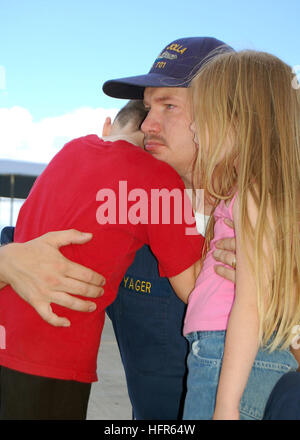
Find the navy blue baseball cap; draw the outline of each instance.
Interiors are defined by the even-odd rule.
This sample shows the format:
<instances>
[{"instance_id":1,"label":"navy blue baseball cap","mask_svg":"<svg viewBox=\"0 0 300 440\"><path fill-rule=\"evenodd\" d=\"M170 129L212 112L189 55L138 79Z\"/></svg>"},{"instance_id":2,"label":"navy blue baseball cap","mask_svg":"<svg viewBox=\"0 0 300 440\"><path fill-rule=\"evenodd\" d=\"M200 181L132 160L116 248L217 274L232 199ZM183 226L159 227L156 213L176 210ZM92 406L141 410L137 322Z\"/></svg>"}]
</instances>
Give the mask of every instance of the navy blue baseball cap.
<instances>
[{"instance_id":1,"label":"navy blue baseball cap","mask_svg":"<svg viewBox=\"0 0 300 440\"><path fill-rule=\"evenodd\" d=\"M210 37L189 37L175 40L164 48L154 62L148 74L106 81L103 86L103 91L106 95L117 98L130 99L143 99L144 91L145 87L188 87L193 77L203 62L215 55L227 51L232 51L232 48L220 40Z\"/></svg>"}]
</instances>

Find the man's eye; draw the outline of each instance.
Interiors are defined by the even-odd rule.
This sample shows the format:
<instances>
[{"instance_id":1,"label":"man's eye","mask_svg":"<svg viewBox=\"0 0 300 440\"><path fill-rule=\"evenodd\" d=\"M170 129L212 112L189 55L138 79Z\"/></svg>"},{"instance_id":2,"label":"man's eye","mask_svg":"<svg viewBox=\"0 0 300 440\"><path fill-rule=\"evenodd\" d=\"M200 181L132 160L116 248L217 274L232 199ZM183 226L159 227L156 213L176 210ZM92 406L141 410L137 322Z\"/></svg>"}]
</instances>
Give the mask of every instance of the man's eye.
<instances>
[{"instance_id":1,"label":"man's eye","mask_svg":"<svg viewBox=\"0 0 300 440\"><path fill-rule=\"evenodd\" d=\"M173 109L174 107L174 105L172 104L166 104L167 109Z\"/></svg>"}]
</instances>

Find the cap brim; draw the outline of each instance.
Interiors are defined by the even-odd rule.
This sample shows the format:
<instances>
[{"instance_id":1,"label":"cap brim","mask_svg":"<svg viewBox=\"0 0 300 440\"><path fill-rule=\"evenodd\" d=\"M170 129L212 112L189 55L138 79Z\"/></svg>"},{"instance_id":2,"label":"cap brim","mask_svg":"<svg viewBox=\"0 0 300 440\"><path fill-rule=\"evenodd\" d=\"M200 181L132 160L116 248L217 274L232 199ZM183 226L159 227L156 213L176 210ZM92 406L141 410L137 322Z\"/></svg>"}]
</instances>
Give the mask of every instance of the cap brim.
<instances>
[{"instance_id":1,"label":"cap brim","mask_svg":"<svg viewBox=\"0 0 300 440\"><path fill-rule=\"evenodd\" d=\"M188 87L189 82L174 78L170 77L166 77L166 75L161 75L157 73L149 73L149 74L132 77L116 79L107 81L104 83L102 89L105 94L111 97L125 99L143 99L144 95L144 89L147 87Z\"/></svg>"}]
</instances>

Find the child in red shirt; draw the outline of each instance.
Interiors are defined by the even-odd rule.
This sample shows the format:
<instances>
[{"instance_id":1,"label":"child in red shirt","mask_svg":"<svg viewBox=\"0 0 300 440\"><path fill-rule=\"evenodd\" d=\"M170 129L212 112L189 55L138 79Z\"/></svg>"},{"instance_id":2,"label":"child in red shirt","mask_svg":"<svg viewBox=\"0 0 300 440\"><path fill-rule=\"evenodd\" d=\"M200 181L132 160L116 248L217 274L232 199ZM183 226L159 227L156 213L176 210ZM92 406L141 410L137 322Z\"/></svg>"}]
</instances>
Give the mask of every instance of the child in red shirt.
<instances>
[{"instance_id":1,"label":"child in red shirt","mask_svg":"<svg viewBox=\"0 0 300 440\"><path fill-rule=\"evenodd\" d=\"M0 294L0 324L5 330L5 349L0 349L1 382L5 376L6 387L1 386L0 418L63 419L85 418L91 382L97 380L96 363L105 314L105 308L114 301L120 283L128 266L132 263L136 251L144 244L149 244L159 262L161 275L169 278L174 289L184 300L194 286L196 262L200 259L204 239L199 235L187 235L184 215L179 223L171 207L170 212L170 221L164 225L162 213L153 212L152 191L178 191L182 196L181 209L186 201L183 182L179 176L169 165L154 158L136 145L142 145L143 135L139 129L145 115L141 102L130 102L118 115L112 127L111 136L104 140L92 135L71 141L58 153L35 183L29 196L20 211L15 232L15 242L25 242L50 231L73 228L93 232L93 239L84 245L69 245L60 250L65 256L104 275L106 279L105 294L95 300L97 311L84 315L78 312L52 305L53 311L59 315L63 313L71 323L70 328L54 327L43 321L33 308L19 297L9 285ZM23 389L27 390L26 401L22 401Z\"/></svg>"}]
</instances>

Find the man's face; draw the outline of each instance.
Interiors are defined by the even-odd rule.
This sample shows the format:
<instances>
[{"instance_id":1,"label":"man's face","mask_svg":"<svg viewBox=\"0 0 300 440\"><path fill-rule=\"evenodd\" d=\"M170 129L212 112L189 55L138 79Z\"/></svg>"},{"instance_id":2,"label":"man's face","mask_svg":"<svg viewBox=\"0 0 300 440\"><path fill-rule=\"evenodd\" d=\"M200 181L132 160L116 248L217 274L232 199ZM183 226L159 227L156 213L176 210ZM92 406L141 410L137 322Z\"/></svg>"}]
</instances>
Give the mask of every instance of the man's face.
<instances>
[{"instance_id":1,"label":"man's face","mask_svg":"<svg viewBox=\"0 0 300 440\"><path fill-rule=\"evenodd\" d=\"M165 162L172 166L189 186L191 181L193 160L196 152L196 147L193 139L194 135L190 129L191 121L191 106L187 88L145 88L144 97L144 103L149 112L141 127L145 135L145 149L156 158Z\"/></svg>"}]
</instances>

